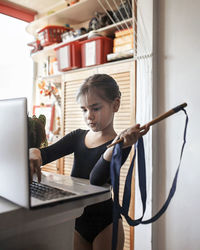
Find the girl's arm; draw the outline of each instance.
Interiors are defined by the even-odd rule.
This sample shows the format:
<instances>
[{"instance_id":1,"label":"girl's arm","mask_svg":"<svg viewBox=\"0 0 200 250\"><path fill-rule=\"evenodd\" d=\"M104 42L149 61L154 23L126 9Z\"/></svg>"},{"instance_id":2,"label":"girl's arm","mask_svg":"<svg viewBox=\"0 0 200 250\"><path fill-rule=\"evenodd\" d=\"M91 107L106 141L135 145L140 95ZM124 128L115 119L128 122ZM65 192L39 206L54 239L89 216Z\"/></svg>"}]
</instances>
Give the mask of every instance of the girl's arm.
<instances>
[{"instance_id":1,"label":"girl's arm","mask_svg":"<svg viewBox=\"0 0 200 250\"><path fill-rule=\"evenodd\" d=\"M103 155L96 164L91 172L90 176L90 180L91 184L98 185L102 185L109 181L110 175L110 162L112 157L112 153L114 148L114 146L112 146L105 151ZM123 138L123 142L122 161L122 165L126 160L130 151L132 145L136 143L139 138L148 132L149 128L148 126L143 130L140 129L140 125L138 124L134 126L127 129L123 131L114 139L112 143L113 143L120 138Z\"/></svg>"},{"instance_id":2,"label":"girl's arm","mask_svg":"<svg viewBox=\"0 0 200 250\"><path fill-rule=\"evenodd\" d=\"M91 172L90 175L89 180L90 178L90 183L94 185L103 185L106 183L110 183L110 161L105 160L104 157L104 153L97 162ZM131 149L131 147L129 147L122 150L122 165L123 165L127 158Z\"/></svg>"},{"instance_id":3,"label":"girl's arm","mask_svg":"<svg viewBox=\"0 0 200 250\"><path fill-rule=\"evenodd\" d=\"M29 158L31 177L31 181L34 173L36 173L38 178L39 183L41 180L41 166L45 165L50 162L54 161L66 155L70 154L74 152L74 146L79 138L80 132L80 130L75 130L68 134L58 141L50 146L49 146L45 148L37 149L39 148L30 148L29 151Z\"/></svg>"},{"instance_id":4,"label":"girl's arm","mask_svg":"<svg viewBox=\"0 0 200 250\"><path fill-rule=\"evenodd\" d=\"M42 159L40 150L37 148L30 148L29 151L29 159L30 175L30 179L32 183L34 173L36 173L38 178L39 183L41 180L41 170L40 168L42 164Z\"/></svg>"}]
</instances>

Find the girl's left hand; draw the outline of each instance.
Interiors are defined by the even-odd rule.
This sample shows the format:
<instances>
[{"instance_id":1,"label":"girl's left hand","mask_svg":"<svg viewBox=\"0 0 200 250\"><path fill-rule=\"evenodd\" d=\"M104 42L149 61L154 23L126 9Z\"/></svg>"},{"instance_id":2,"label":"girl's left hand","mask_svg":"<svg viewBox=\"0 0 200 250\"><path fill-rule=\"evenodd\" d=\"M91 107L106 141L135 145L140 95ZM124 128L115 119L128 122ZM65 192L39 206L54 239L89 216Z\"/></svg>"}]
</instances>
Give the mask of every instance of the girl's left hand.
<instances>
[{"instance_id":1,"label":"girl's left hand","mask_svg":"<svg viewBox=\"0 0 200 250\"><path fill-rule=\"evenodd\" d=\"M123 138L123 146L121 147L125 148L131 146L136 143L139 138L144 135L149 131L149 126L147 125L146 124L145 128L140 128L140 124L137 124L133 126L127 129L126 129L119 134L118 138Z\"/></svg>"},{"instance_id":2,"label":"girl's left hand","mask_svg":"<svg viewBox=\"0 0 200 250\"><path fill-rule=\"evenodd\" d=\"M139 138L144 135L149 131L149 127L148 123L145 127L146 128L140 128L140 124L136 124L136 125L124 130L118 135L115 138L112 142L112 144L116 142L118 139L123 138L123 144L122 148L125 148L131 146L136 143ZM113 150L114 146L108 148L106 148L108 149L104 152L103 157L106 161L111 161L112 155Z\"/></svg>"}]
</instances>

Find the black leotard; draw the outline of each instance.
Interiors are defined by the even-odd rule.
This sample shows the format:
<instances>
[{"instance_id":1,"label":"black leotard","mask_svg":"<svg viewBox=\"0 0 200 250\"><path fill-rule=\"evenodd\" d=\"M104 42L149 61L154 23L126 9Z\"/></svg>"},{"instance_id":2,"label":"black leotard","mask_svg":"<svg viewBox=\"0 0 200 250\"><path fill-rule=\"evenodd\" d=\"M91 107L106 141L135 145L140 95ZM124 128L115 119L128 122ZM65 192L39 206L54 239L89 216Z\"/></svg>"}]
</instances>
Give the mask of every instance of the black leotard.
<instances>
[{"instance_id":1,"label":"black leotard","mask_svg":"<svg viewBox=\"0 0 200 250\"><path fill-rule=\"evenodd\" d=\"M84 178L89 179L91 184L96 185L102 185L106 183L110 183L110 163L103 158L103 154L107 148L107 145L111 143L111 140L99 146L94 148L90 148L86 147L85 142L85 137L88 131L79 129L73 131L65 136L60 140L54 144L48 147L41 149L42 161L44 165L62 157L69 154L74 153L74 161L71 173L71 176L80 178ZM108 200L92 205L86 207L82 215L78 218L76 220L75 228L87 241L92 242L97 235L107 226L112 223L112 209L113 205L112 198ZM130 151L130 147L123 150L122 161L124 163Z\"/></svg>"}]
</instances>

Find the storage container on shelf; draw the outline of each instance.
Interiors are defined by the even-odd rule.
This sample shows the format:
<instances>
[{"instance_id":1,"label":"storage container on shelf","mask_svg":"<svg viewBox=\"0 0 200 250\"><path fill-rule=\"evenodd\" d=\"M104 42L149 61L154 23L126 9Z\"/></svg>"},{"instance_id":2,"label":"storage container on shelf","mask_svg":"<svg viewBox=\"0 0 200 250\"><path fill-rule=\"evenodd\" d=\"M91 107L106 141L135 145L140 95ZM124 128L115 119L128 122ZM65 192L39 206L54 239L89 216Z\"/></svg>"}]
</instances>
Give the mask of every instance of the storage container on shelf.
<instances>
[{"instance_id":1,"label":"storage container on shelf","mask_svg":"<svg viewBox=\"0 0 200 250\"><path fill-rule=\"evenodd\" d=\"M98 36L93 38L80 42L81 46L81 53L82 63L82 67L84 67L102 64L107 62L107 54L111 53L113 49L113 41L111 38L100 36Z\"/></svg>"},{"instance_id":2,"label":"storage container on shelf","mask_svg":"<svg viewBox=\"0 0 200 250\"><path fill-rule=\"evenodd\" d=\"M48 25L50 26L45 26L44 28L39 31L38 32L38 39L40 40L40 44L43 46L47 46L52 44L61 42L62 41L61 34L62 34L68 30L70 29L64 26Z\"/></svg>"},{"instance_id":3,"label":"storage container on shelf","mask_svg":"<svg viewBox=\"0 0 200 250\"><path fill-rule=\"evenodd\" d=\"M121 31L116 31L115 34L113 50L114 53L124 52L125 51L132 50L134 47L134 41L133 32L133 28L130 27L129 29L119 30Z\"/></svg>"},{"instance_id":4,"label":"storage container on shelf","mask_svg":"<svg viewBox=\"0 0 200 250\"><path fill-rule=\"evenodd\" d=\"M62 45L56 48L55 48L57 60L58 60L58 70L61 71L65 71L81 67L81 55L80 44L78 41L74 41Z\"/></svg>"}]
</instances>

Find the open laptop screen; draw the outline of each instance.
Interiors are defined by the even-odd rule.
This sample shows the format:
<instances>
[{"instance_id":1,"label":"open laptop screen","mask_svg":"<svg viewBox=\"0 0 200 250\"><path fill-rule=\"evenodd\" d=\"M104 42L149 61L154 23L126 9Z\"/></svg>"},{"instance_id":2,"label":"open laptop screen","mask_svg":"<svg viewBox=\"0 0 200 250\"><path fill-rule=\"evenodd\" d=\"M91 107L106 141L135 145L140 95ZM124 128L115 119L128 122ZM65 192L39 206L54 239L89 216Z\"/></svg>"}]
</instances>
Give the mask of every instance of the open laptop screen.
<instances>
[{"instance_id":1,"label":"open laptop screen","mask_svg":"<svg viewBox=\"0 0 200 250\"><path fill-rule=\"evenodd\" d=\"M0 196L1 196L21 206L29 208L29 179L28 156L28 138L27 107L27 98L16 98L14 99L10 99L0 100L0 154Z\"/></svg>"}]
</instances>

